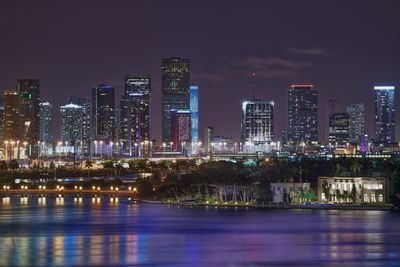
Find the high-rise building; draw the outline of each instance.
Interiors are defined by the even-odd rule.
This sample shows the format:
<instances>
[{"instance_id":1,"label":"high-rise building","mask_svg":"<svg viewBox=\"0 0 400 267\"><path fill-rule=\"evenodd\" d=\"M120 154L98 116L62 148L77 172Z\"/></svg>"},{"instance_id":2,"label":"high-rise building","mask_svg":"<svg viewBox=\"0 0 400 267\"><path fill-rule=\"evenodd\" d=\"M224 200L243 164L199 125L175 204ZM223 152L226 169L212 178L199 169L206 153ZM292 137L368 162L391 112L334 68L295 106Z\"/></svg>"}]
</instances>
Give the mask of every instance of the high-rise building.
<instances>
[{"instance_id":1,"label":"high-rise building","mask_svg":"<svg viewBox=\"0 0 400 267\"><path fill-rule=\"evenodd\" d=\"M198 93L199 87L196 85L191 85L190 88L190 101L191 121L192 132L191 134L192 142L196 144L199 140L198 115L199 117L198 102ZM197 147L196 145L193 147Z\"/></svg>"},{"instance_id":2,"label":"high-rise building","mask_svg":"<svg viewBox=\"0 0 400 267\"><path fill-rule=\"evenodd\" d=\"M82 133L81 152L86 155L89 155L91 147L91 104L89 99L88 98L80 97L68 97L66 103L74 104L82 107L82 117L83 115L82 122Z\"/></svg>"},{"instance_id":3,"label":"high-rise building","mask_svg":"<svg viewBox=\"0 0 400 267\"><path fill-rule=\"evenodd\" d=\"M347 113L334 113L329 115L329 143L334 146L337 147L345 147L349 142L349 114Z\"/></svg>"},{"instance_id":4,"label":"high-rise building","mask_svg":"<svg viewBox=\"0 0 400 267\"><path fill-rule=\"evenodd\" d=\"M27 142L27 155L31 158L36 158L38 154L38 144L40 136L40 109L39 105L40 101L40 81L36 79L21 79L17 81L17 88L19 95L19 101L20 105L19 110L20 113L19 140L23 142Z\"/></svg>"},{"instance_id":5,"label":"high-rise building","mask_svg":"<svg viewBox=\"0 0 400 267\"><path fill-rule=\"evenodd\" d=\"M42 102L39 104L40 108L40 142L43 142L48 145L53 141L52 138L52 106L53 105L48 102Z\"/></svg>"},{"instance_id":6,"label":"high-rise building","mask_svg":"<svg viewBox=\"0 0 400 267\"><path fill-rule=\"evenodd\" d=\"M241 130L243 151L252 153L260 151L261 152L271 152L271 143L274 137L274 102L265 100L257 100L250 100L242 102L242 119Z\"/></svg>"},{"instance_id":7,"label":"high-rise building","mask_svg":"<svg viewBox=\"0 0 400 267\"><path fill-rule=\"evenodd\" d=\"M0 109L0 142L3 142L5 140L4 137L4 107L3 98L1 98Z\"/></svg>"},{"instance_id":8,"label":"high-rise building","mask_svg":"<svg viewBox=\"0 0 400 267\"><path fill-rule=\"evenodd\" d=\"M62 142L70 146L79 146L80 142L82 142L83 134L83 107L72 103L60 107L61 121L61 130L60 128L61 138Z\"/></svg>"},{"instance_id":9,"label":"high-rise building","mask_svg":"<svg viewBox=\"0 0 400 267\"><path fill-rule=\"evenodd\" d=\"M20 116L19 107L20 109L19 100L19 93L15 90L8 90L4 92L4 116L3 135L5 141L15 140L19 140L19 130L20 124L19 122Z\"/></svg>"},{"instance_id":10,"label":"high-rise building","mask_svg":"<svg viewBox=\"0 0 400 267\"><path fill-rule=\"evenodd\" d=\"M209 126L204 129L203 141L204 145L204 149L206 153L210 153L211 151L211 147L212 143L214 140L214 127Z\"/></svg>"},{"instance_id":11,"label":"high-rise building","mask_svg":"<svg viewBox=\"0 0 400 267\"><path fill-rule=\"evenodd\" d=\"M330 115L336 112L336 107L338 100L336 99L329 99L325 101L325 126L324 128L325 132L325 136L324 143L328 143L329 141L329 115Z\"/></svg>"},{"instance_id":12,"label":"high-rise building","mask_svg":"<svg viewBox=\"0 0 400 267\"><path fill-rule=\"evenodd\" d=\"M107 85L101 84L92 88L92 114L91 112L92 120L92 137L94 140L103 141L107 143L112 142L115 136L115 110L114 91L114 87Z\"/></svg>"},{"instance_id":13,"label":"high-rise building","mask_svg":"<svg viewBox=\"0 0 400 267\"><path fill-rule=\"evenodd\" d=\"M162 62L162 138L163 142L171 142L171 110L189 110L189 98L190 76L190 64L189 59L187 59L172 57L174 58L163 59Z\"/></svg>"},{"instance_id":14,"label":"high-rise building","mask_svg":"<svg viewBox=\"0 0 400 267\"><path fill-rule=\"evenodd\" d=\"M188 150L191 144L191 114L190 110L171 110L171 138L172 146L175 151L179 150L183 152Z\"/></svg>"},{"instance_id":15,"label":"high-rise building","mask_svg":"<svg viewBox=\"0 0 400 267\"><path fill-rule=\"evenodd\" d=\"M299 143L303 142L307 143L314 142L318 142L318 90L312 85L292 85L287 94L287 137L289 142Z\"/></svg>"},{"instance_id":16,"label":"high-rise building","mask_svg":"<svg viewBox=\"0 0 400 267\"><path fill-rule=\"evenodd\" d=\"M151 79L150 75L138 76L129 75L125 77L125 94L121 97L120 108L120 113L121 117L120 122L121 127L120 132L120 140L122 143L122 148L123 154L133 156L145 156L149 153L151 129Z\"/></svg>"},{"instance_id":17,"label":"high-rise building","mask_svg":"<svg viewBox=\"0 0 400 267\"><path fill-rule=\"evenodd\" d=\"M382 144L388 144L394 142L395 132L395 86L374 86L375 94L375 142Z\"/></svg>"},{"instance_id":18,"label":"high-rise building","mask_svg":"<svg viewBox=\"0 0 400 267\"><path fill-rule=\"evenodd\" d=\"M360 138L365 135L365 119L364 106L363 102L358 104L353 104L346 107L346 112L348 113L349 119L349 142L354 144L360 142Z\"/></svg>"}]
</instances>

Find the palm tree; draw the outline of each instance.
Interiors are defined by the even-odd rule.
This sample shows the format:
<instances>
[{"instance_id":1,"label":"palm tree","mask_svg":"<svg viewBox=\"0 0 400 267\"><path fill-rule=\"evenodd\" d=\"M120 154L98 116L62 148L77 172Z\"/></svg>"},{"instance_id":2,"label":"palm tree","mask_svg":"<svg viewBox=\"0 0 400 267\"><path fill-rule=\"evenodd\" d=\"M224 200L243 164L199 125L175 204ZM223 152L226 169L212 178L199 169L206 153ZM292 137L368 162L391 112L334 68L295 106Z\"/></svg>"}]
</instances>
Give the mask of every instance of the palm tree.
<instances>
[{"instance_id":1,"label":"palm tree","mask_svg":"<svg viewBox=\"0 0 400 267\"><path fill-rule=\"evenodd\" d=\"M89 169L88 170L88 179L90 176L90 170L93 166L91 161L89 160L88 159L85 163L85 168Z\"/></svg>"},{"instance_id":2,"label":"palm tree","mask_svg":"<svg viewBox=\"0 0 400 267\"><path fill-rule=\"evenodd\" d=\"M361 170L361 166L362 166L359 160L357 159L353 159L351 162L350 168L354 175L355 176L359 175L358 174Z\"/></svg>"}]
</instances>

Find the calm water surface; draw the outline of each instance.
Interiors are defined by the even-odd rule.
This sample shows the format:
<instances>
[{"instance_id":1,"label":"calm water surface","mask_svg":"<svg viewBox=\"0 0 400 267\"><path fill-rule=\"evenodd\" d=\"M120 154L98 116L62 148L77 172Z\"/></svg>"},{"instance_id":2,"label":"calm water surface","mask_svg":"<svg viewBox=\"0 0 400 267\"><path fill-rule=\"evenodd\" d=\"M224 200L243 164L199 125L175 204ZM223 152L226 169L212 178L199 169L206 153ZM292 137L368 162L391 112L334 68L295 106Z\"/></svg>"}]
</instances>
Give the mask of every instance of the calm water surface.
<instances>
[{"instance_id":1,"label":"calm water surface","mask_svg":"<svg viewBox=\"0 0 400 267\"><path fill-rule=\"evenodd\" d=\"M59 200L48 198L44 201L36 198L25 199L15 198L0 198L0 266L191 266L295 266L400 266L400 215L387 212L371 211L255 210L251 209L215 208L181 208L174 206L168 206L145 204L111 203L106 199L96 202L86 198L81 202L76 202L72 199Z\"/></svg>"}]
</instances>

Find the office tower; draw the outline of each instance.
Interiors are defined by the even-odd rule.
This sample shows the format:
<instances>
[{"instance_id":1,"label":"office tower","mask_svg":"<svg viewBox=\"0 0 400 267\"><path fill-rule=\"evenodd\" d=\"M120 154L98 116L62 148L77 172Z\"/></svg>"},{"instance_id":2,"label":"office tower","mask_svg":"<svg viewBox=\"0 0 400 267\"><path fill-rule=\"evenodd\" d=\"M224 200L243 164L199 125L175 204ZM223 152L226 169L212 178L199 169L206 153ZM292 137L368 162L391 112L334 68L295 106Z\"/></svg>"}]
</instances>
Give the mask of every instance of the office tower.
<instances>
[{"instance_id":1,"label":"office tower","mask_svg":"<svg viewBox=\"0 0 400 267\"><path fill-rule=\"evenodd\" d=\"M89 99L88 98L80 97L68 97L66 103L74 104L82 107L82 117L83 115L82 122L82 133L81 152L85 155L89 155L91 151L91 118L91 104Z\"/></svg>"},{"instance_id":2,"label":"office tower","mask_svg":"<svg viewBox=\"0 0 400 267\"><path fill-rule=\"evenodd\" d=\"M177 58L162 59L162 138L163 142L171 142L171 110L189 110L189 97L190 75L190 64L189 59Z\"/></svg>"},{"instance_id":3,"label":"office tower","mask_svg":"<svg viewBox=\"0 0 400 267\"><path fill-rule=\"evenodd\" d=\"M318 142L318 90L312 85L292 85L287 94L287 122L288 124L287 129L288 141L293 142L298 144L302 142L310 143L311 142Z\"/></svg>"},{"instance_id":4,"label":"office tower","mask_svg":"<svg viewBox=\"0 0 400 267\"><path fill-rule=\"evenodd\" d=\"M43 142L48 145L53 141L52 138L52 106L53 105L48 102L42 102L39 104L40 110L40 142Z\"/></svg>"},{"instance_id":5,"label":"office tower","mask_svg":"<svg viewBox=\"0 0 400 267\"><path fill-rule=\"evenodd\" d=\"M121 115L120 123L121 127L120 134L120 140L122 143L122 150L123 154L133 156L148 156L149 153L151 129L151 79L150 75L138 76L129 75L125 77L125 91L121 98L120 107L120 117Z\"/></svg>"},{"instance_id":6,"label":"office tower","mask_svg":"<svg viewBox=\"0 0 400 267\"><path fill-rule=\"evenodd\" d=\"M375 94L375 142L382 144L388 144L394 142L395 132L395 94L395 86L374 86Z\"/></svg>"},{"instance_id":7,"label":"office tower","mask_svg":"<svg viewBox=\"0 0 400 267\"><path fill-rule=\"evenodd\" d=\"M325 101L325 122L324 133L325 131L324 143L328 143L329 141L329 115L335 113L336 111L337 99L329 99Z\"/></svg>"},{"instance_id":8,"label":"office tower","mask_svg":"<svg viewBox=\"0 0 400 267\"><path fill-rule=\"evenodd\" d=\"M365 134L365 119L364 106L363 102L358 104L353 104L346 107L346 112L348 113L349 119L349 142L354 144L359 142L361 137Z\"/></svg>"},{"instance_id":9,"label":"office tower","mask_svg":"<svg viewBox=\"0 0 400 267\"><path fill-rule=\"evenodd\" d=\"M274 106L274 102L265 100L249 100L242 103L242 122L241 126L242 130L241 133L242 137L241 139L243 146L243 151L247 152L252 153L259 151L266 152L271 152L271 147L270 145L273 140L274 136L274 120L273 116Z\"/></svg>"},{"instance_id":10,"label":"office tower","mask_svg":"<svg viewBox=\"0 0 400 267\"><path fill-rule=\"evenodd\" d=\"M196 85L191 85L190 88L190 106L191 116L191 120L192 134L191 132L192 142L198 143L199 139L198 118L199 113L198 110L198 93L199 87Z\"/></svg>"},{"instance_id":11,"label":"office tower","mask_svg":"<svg viewBox=\"0 0 400 267\"><path fill-rule=\"evenodd\" d=\"M40 101L40 81L36 79L21 79L17 81L17 90L19 94L19 98L20 106L19 110L20 114L20 120L19 133L20 141L27 142L27 155L31 158L36 158L38 154L38 145L40 134L40 109L39 105Z\"/></svg>"},{"instance_id":12,"label":"office tower","mask_svg":"<svg viewBox=\"0 0 400 267\"><path fill-rule=\"evenodd\" d=\"M334 146L337 147L345 147L349 142L349 117L348 113L334 113L329 115L329 143Z\"/></svg>"},{"instance_id":13,"label":"office tower","mask_svg":"<svg viewBox=\"0 0 400 267\"><path fill-rule=\"evenodd\" d=\"M4 105L3 98L1 98L0 109L0 142L4 142L5 138L4 140Z\"/></svg>"},{"instance_id":14,"label":"office tower","mask_svg":"<svg viewBox=\"0 0 400 267\"><path fill-rule=\"evenodd\" d=\"M93 140L99 141L103 141L107 143L112 142L115 136L115 112L114 91L114 87L107 85L101 84L92 88L92 114L91 112L92 120L92 136Z\"/></svg>"},{"instance_id":15,"label":"office tower","mask_svg":"<svg viewBox=\"0 0 400 267\"><path fill-rule=\"evenodd\" d=\"M176 151L178 150L181 151L187 150L187 147L190 147L191 141L191 114L190 110L171 110L171 140L173 149Z\"/></svg>"},{"instance_id":16,"label":"office tower","mask_svg":"<svg viewBox=\"0 0 400 267\"><path fill-rule=\"evenodd\" d=\"M17 91L13 90L8 90L4 92L4 115L3 136L5 141L15 140L19 140L19 129L20 125L19 121L20 117L19 108L20 108L19 101L19 95Z\"/></svg>"},{"instance_id":17,"label":"office tower","mask_svg":"<svg viewBox=\"0 0 400 267\"><path fill-rule=\"evenodd\" d=\"M61 130L60 128L61 135L61 139L64 144L71 146L78 146L82 140L83 136L83 107L72 103L60 107L61 121Z\"/></svg>"},{"instance_id":18,"label":"office tower","mask_svg":"<svg viewBox=\"0 0 400 267\"><path fill-rule=\"evenodd\" d=\"M214 139L214 127L209 126L205 128L204 131L203 139L204 147L206 153L210 153L212 151L211 148L212 143Z\"/></svg>"},{"instance_id":19,"label":"office tower","mask_svg":"<svg viewBox=\"0 0 400 267\"><path fill-rule=\"evenodd\" d=\"M120 141L121 129L121 110L120 106L116 106L115 109L115 134L114 140L117 145Z\"/></svg>"}]
</instances>

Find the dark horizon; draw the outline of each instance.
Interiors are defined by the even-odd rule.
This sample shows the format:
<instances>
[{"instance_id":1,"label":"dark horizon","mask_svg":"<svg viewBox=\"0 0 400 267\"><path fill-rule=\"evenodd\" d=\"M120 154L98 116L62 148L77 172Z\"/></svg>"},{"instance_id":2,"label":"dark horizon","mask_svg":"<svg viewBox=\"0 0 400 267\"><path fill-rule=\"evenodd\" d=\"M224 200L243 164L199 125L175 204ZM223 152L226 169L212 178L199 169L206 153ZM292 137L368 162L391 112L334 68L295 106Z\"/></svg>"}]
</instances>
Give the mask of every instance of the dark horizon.
<instances>
[{"instance_id":1,"label":"dark horizon","mask_svg":"<svg viewBox=\"0 0 400 267\"><path fill-rule=\"evenodd\" d=\"M181 1L153 4L143 1L110 3L106 1L72 1L55 3L51 1L30 2L26 1L8 1L0 3L0 56L2 60L0 67L0 90L15 88L17 79L26 78L38 78L41 83L41 100L53 103L54 117L53 129L55 140L59 135L59 106L65 104L68 96L90 96L92 86L101 82L116 87L116 105L123 92L123 82L126 74L148 74L152 75L152 138L159 141L161 136L161 59L175 56L191 59L191 83L199 85L200 137L205 126L214 126L217 134L240 138L241 101L252 97L251 73L256 72L256 96L275 101L275 136L286 126L286 90L294 83L310 83L319 89L319 139L323 140L324 126L324 101L330 98L338 98L341 111L347 104L364 103L366 107L366 129L368 134L373 135L373 85L399 85L400 53L399 25L396 19L400 5L399 1L337 1L333 2L309 1L301 3L297 1L255 1L251 3L204 1L200 3L188 3Z\"/></svg>"}]
</instances>

